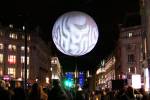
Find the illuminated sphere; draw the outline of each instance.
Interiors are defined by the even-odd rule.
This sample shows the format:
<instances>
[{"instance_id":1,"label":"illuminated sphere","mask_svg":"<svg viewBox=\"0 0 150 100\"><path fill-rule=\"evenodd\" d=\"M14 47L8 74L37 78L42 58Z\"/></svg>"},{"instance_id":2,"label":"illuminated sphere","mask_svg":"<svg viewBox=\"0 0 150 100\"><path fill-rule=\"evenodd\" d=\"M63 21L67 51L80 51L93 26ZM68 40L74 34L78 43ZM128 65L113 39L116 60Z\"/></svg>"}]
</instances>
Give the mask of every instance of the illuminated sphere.
<instances>
[{"instance_id":1,"label":"illuminated sphere","mask_svg":"<svg viewBox=\"0 0 150 100\"><path fill-rule=\"evenodd\" d=\"M81 56L85 54L90 52L95 46L98 40L98 29L96 24L94 20L88 15L82 12L74 11L73 12L69 12L64 14L58 18L58 19L55 23L53 27L52 34L53 41L57 48L58 49L63 53L70 56Z\"/></svg>"}]
</instances>

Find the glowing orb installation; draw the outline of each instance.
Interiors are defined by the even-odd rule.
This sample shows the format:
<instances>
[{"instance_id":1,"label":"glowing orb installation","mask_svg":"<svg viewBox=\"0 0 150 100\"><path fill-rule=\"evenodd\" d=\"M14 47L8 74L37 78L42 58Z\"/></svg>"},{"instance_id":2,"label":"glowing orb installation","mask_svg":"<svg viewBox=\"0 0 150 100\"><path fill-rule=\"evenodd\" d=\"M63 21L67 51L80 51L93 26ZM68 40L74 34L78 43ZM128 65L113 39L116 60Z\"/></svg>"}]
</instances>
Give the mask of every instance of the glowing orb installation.
<instances>
[{"instance_id":1,"label":"glowing orb installation","mask_svg":"<svg viewBox=\"0 0 150 100\"><path fill-rule=\"evenodd\" d=\"M58 18L58 19L55 23L52 32L52 36L54 43L59 50L63 53L70 56L80 56L85 54L91 51L95 46L98 40L98 29L96 24L94 20L88 15L82 12L74 11L73 12L69 12L64 14Z\"/></svg>"}]
</instances>

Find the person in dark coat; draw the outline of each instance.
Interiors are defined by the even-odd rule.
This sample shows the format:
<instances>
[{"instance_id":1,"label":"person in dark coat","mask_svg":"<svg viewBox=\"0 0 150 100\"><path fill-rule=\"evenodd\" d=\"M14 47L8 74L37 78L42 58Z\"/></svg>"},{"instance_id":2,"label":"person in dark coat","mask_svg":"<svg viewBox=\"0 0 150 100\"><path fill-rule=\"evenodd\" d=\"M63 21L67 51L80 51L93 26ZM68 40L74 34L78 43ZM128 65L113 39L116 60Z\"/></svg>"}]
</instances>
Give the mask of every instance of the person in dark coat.
<instances>
[{"instance_id":1,"label":"person in dark coat","mask_svg":"<svg viewBox=\"0 0 150 100\"><path fill-rule=\"evenodd\" d=\"M39 83L34 83L32 86L31 92L29 93L28 100L40 100L41 98L40 88L38 84Z\"/></svg>"},{"instance_id":2,"label":"person in dark coat","mask_svg":"<svg viewBox=\"0 0 150 100\"><path fill-rule=\"evenodd\" d=\"M24 89L21 87L21 83L20 82L16 82L15 87L13 91L14 91L14 96L11 98L14 100L25 100L26 98Z\"/></svg>"},{"instance_id":3,"label":"person in dark coat","mask_svg":"<svg viewBox=\"0 0 150 100\"><path fill-rule=\"evenodd\" d=\"M50 91L48 96L48 100L65 100L69 100L69 99L66 92L65 91L60 85L59 80L53 80L53 85L54 85L52 89ZM53 98L54 99L52 99L52 98Z\"/></svg>"},{"instance_id":4,"label":"person in dark coat","mask_svg":"<svg viewBox=\"0 0 150 100\"><path fill-rule=\"evenodd\" d=\"M5 81L1 80L0 81L0 100L11 100L11 96L8 90L5 89Z\"/></svg>"}]
</instances>

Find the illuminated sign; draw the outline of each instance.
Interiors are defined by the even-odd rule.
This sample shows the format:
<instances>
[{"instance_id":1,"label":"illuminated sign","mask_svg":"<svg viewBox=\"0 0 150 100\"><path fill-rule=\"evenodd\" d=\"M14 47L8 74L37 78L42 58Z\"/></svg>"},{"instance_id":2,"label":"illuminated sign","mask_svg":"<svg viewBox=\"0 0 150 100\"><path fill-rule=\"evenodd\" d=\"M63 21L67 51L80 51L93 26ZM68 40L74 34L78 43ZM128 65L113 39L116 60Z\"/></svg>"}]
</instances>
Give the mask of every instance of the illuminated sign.
<instances>
[{"instance_id":1,"label":"illuminated sign","mask_svg":"<svg viewBox=\"0 0 150 100\"><path fill-rule=\"evenodd\" d=\"M132 87L135 89L140 89L141 87L141 75L135 74L133 74L132 77Z\"/></svg>"}]
</instances>

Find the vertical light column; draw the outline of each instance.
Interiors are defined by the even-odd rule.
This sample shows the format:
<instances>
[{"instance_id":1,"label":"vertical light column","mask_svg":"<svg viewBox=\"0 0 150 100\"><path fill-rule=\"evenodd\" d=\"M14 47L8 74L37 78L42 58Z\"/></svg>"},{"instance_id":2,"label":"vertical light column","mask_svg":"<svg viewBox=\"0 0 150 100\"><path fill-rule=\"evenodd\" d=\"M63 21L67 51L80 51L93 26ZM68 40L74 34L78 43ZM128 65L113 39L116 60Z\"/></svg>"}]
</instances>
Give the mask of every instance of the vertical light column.
<instances>
[{"instance_id":1,"label":"vertical light column","mask_svg":"<svg viewBox=\"0 0 150 100\"><path fill-rule=\"evenodd\" d=\"M147 41L147 57L148 65L150 65L150 44L149 46L150 40L150 1L148 0L142 0L142 6L141 4L142 8L140 9L143 9L142 21L144 22L142 22L145 29Z\"/></svg>"},{"instance_id":2,"label":"vertical light column","mask_svg":"<svg viewBox=\"0 0 150 100\"><path fill-rule=\"evenodd\" d=\"M145 70L144 68L144 87L145 91L149 91L149 87L150 89L149 84L149 71L147 67Z\"/></svg>"},{"instance_id":3,"label":"vertical light column","mask_svg":"<svg viewBox=\"0 0 150 100\"><path fill-rule=\"evenodd\" d=\"M24 88L27 89L27 35L26 31L25 26L23 26L23 30L25 34L25 68L24 69L25 73L24 76L25 74L24 79Z\"/></svg>"}]
</instances>

